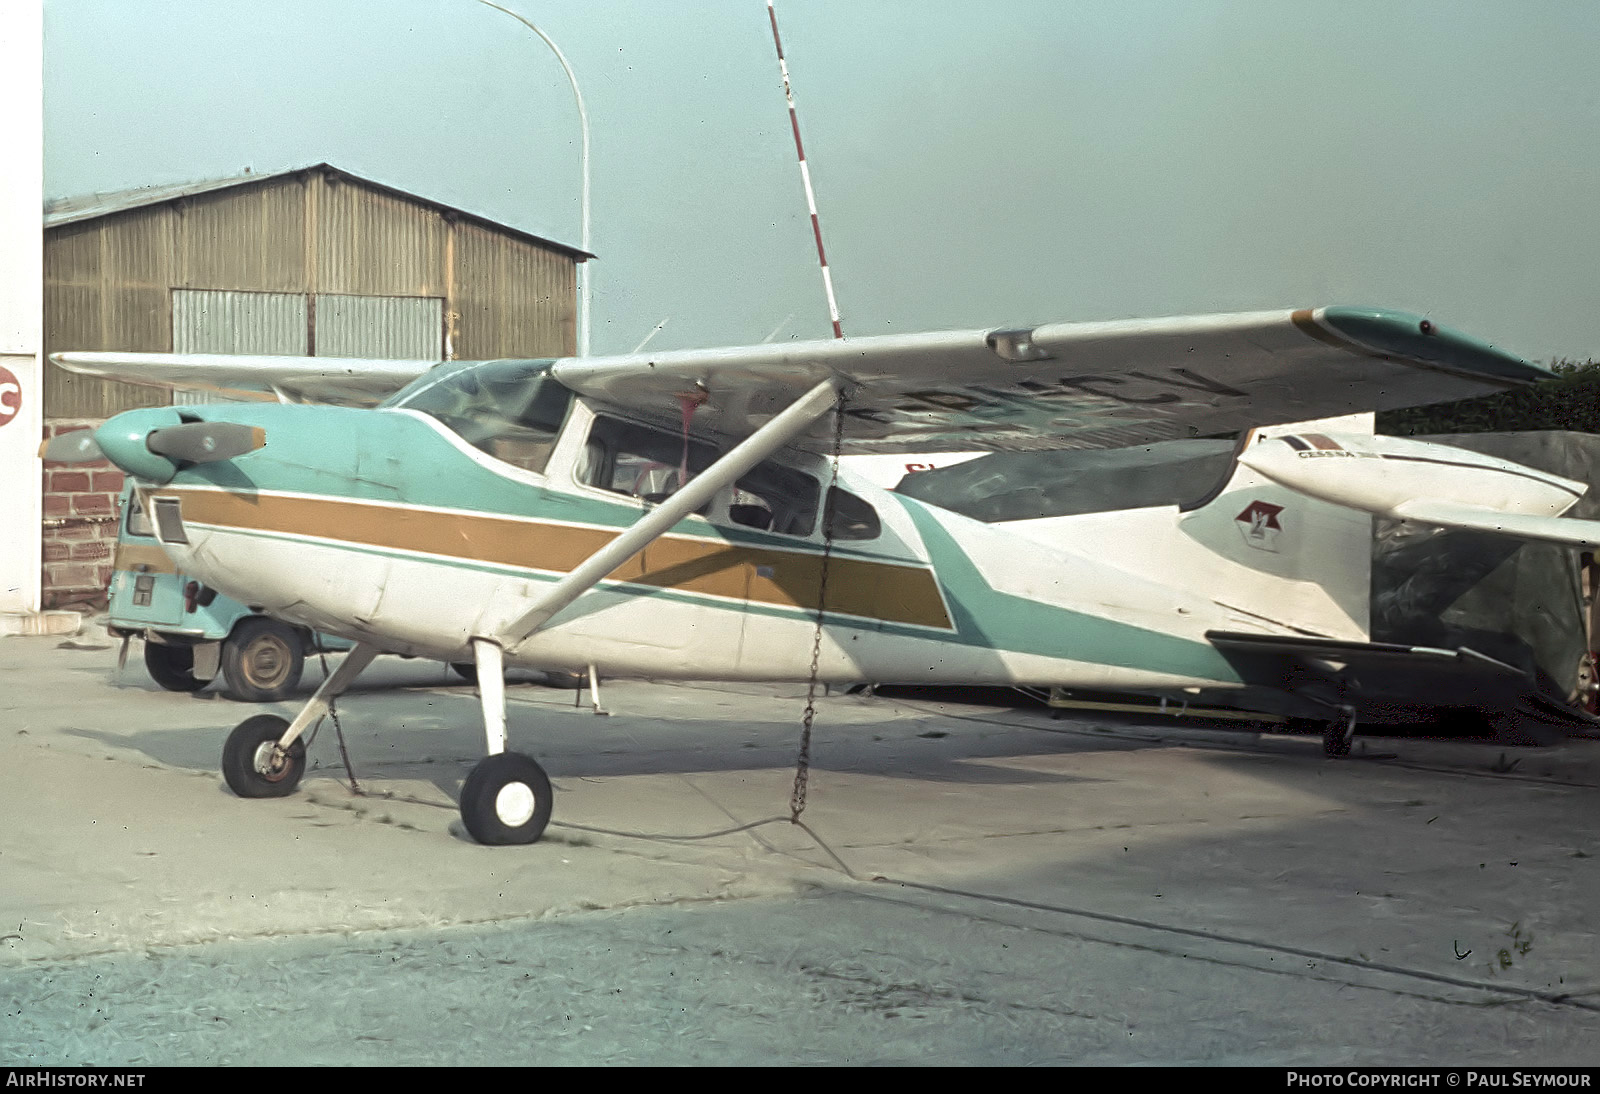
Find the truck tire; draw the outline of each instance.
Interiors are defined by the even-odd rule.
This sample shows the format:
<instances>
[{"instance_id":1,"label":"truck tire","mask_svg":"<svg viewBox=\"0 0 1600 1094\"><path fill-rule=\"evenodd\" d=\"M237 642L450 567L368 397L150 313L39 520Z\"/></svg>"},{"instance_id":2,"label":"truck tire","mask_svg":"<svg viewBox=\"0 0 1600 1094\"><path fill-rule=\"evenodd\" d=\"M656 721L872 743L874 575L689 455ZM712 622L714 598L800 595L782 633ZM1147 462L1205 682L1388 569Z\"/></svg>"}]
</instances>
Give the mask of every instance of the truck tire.
<instances>
[{"instance_id":1,"label":"truck tire","mask_svg":"<svg viewBox=\"0 0 1600 1094\"><path fill-rule=\"evenodd\" d=\"M209 682L193 677L194 656L192 647L184 645L169 645L146 639L144 646L144 660L148 673L158 685L167 690L183 692L199 691Z\"/></svg>"},{"instance_id":2,"label":"truck tire","mask_svg":"<svg viewBox=\"0 0 1600 1094\"><path fill-rule=\"evenodd\" d=\"M287 624L260 615L241 620L224 643L221 658L221 668L229 698L246 702L274 702L285 698L299 686L304 666L304 637L299 630Z\"/></svg>"}]
</instances>

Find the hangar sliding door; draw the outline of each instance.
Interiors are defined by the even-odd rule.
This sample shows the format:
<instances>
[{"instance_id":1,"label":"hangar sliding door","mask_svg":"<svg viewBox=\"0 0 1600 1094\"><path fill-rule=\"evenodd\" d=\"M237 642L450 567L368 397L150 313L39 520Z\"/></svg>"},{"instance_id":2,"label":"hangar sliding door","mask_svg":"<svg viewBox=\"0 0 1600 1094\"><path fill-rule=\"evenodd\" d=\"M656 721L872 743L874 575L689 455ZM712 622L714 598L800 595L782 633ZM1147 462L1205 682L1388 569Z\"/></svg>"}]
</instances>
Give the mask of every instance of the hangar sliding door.
<instances>
[{"instance_id":1,"label":"hangar sliding door","mask_svg":"<svg viewBox=\"0 0 1600 1094\"><path fill-rule=\"evenodd\" d=\"M435 297L395 297L318 294L313 299L313 352L318 356L437 360L442 358L444 328L443 299Z\"/></svg>"},{"instance_id":2,"label":"hangar sliding door","mask_svg":"<svg viewBox=\"0 0 1600 1094\"><path fill-rule=\"evenodd\" d=\"M174 289L173 294L173 353L263 354L304 356L309 352L308 327L309 306L306 294ZM224 397L178 391L172 396L175 405L238 401Z\"/></svg>"},{"instance_id":3,"label":"hangar sliding door","mask_svg":"<svg viewBox=\"0 0 1600 1094\"><path fill-rule=\"evenodd\" d=\"M398 297L176 289L173 293L173 352L441 360L443 354L444 321L443 300L436 297ZM223 396L174 392L174 404L234 401Z\"/></svg>"}]
</instances>

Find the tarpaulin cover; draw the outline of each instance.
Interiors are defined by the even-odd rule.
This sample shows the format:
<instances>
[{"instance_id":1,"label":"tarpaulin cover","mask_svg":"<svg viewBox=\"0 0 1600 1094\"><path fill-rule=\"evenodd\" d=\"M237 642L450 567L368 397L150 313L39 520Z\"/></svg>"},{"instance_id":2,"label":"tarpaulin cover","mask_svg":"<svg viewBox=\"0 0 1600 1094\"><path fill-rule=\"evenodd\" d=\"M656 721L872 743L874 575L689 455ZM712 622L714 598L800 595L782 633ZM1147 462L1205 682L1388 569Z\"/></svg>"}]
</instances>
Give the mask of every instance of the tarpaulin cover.
<instances>
[{"instance_id":1,"label":"tarpaulin cover","mask_svg":"<svg viewBox=\"0 0 1600 1094\"><path fill-rule=\"evenodd\" d=\"M1578 550L1502 536L1377 519L1372 547L1371 640L1451 649L1466 647L1534 673L1548 691L1565 699L1575 687L1580 661L1588 649ZM897 488L901 493L982 521L994 522L1190 503L1202 497L1230 472L1232 440L1189 440L1120 449L994 454L951 467L908 475ZM1488 454L1591 484L1600 479L1600 436L1553 432L1448 435L1417 438ZM1600 520L1600 500L1592 490L1567 515Z\"/></svg>"}]
</instances>

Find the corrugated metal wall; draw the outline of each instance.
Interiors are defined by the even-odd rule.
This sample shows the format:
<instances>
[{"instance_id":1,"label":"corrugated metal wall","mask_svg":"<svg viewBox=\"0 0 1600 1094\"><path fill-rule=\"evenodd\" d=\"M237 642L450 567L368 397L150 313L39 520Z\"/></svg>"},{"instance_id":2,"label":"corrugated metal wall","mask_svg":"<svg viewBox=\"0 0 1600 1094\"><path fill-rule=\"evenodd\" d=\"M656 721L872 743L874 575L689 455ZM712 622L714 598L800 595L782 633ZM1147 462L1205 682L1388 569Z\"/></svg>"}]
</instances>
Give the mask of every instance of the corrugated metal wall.
<instances>
[{"instance_id":1,"label":"corrugated metal wall","mask_svg":"<svg viewBox=\"0 0 1600 1094\"><path fill-rule=\"evenodd\" d=\"M454 297L460 328L454 344L457 358L476 359L547 355L549 350L531 354L522 348L526 344L563 347L559 354L572 354L576 346L575 264L563 256L514 240L501 239L476 224L458 223L455 244L456 291Z\"/></svg>"},{"instance_id":2,"label":"corrugated metal wall","mask_svg":"<svg viewBox=\"0 0 1600 1094\"><path fill-rule=\"evenodd\" d=\"M91 349L166 352L177 349L188 319L174 315L174 290L245 293L330 294L334 297L404 297L412 300L362 303L330 299L334 327L326 328L320 304L315 326L315 352L331 356L335 347L396 346L396 356L478 358L558 356L575 352L575 262L562 252L334 172L315 170L240 185L47 230L45 246L45 351ZM83 378L47 366L45 412L51 418L104 418L125 408L168 403L166 392ZM235 334L236 345L254 344L249 330Z\"/></svg>"}]
</instances>

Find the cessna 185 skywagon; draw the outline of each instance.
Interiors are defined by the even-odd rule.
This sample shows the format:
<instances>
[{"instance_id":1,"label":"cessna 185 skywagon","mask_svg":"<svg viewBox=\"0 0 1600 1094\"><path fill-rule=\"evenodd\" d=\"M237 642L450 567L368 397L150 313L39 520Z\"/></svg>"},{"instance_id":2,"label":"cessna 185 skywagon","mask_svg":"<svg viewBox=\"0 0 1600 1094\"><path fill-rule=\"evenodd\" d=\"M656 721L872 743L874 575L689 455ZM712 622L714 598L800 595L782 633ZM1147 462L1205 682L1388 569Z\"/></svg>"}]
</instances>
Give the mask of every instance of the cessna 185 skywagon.
<instances>
[{"instance_id":1,"label":"cessna 185 skywagon","mask_svg":"<svg viewBox=\"0 0 1600 1094\"><path fill-rule=\"evenodd\" d=\"M290 794L304 771L304 733L380 651L477 664L488 755L466 778L459 807L467 830L482 843L533 842L550 819L551 785L535 760L507 750L502 668L510 665L655 678L1057 686L1219 701L1325 723L1328 751L1348 752L1354 725L1404 701L1475 705L1506 719L1560 715L1521 671L1470 651L1371 644L1366 624L1372 515L1578 544L1600 544L1600 524L1560 518L1584 485L1466 451L1396 439L1272 425L1467 397L1547 378L1545 370L1416 316L1376 309L1324 309L1042 326L570 359L440 363L76 353L53 358L73 371L175 387L253 389L265 403L139 409L49 443L46 459L110 459L134 478L161 543L186 573L257 611L358 643L294 720L253 716L231 732L222 759L228 785L247 798ZM988 525L869 485L829 458L842 454L1109 447L1240 431L1236 460L1211 490L1181 506ZM398 389L375 409L304 402L365 401Z\"/></svg>"}]
</instances>

